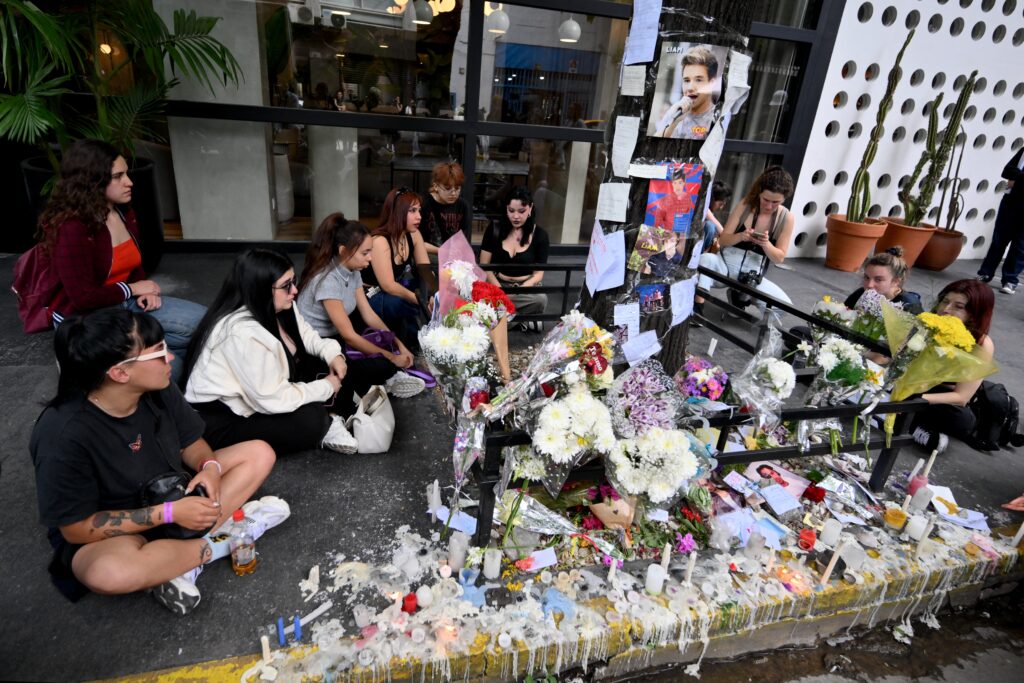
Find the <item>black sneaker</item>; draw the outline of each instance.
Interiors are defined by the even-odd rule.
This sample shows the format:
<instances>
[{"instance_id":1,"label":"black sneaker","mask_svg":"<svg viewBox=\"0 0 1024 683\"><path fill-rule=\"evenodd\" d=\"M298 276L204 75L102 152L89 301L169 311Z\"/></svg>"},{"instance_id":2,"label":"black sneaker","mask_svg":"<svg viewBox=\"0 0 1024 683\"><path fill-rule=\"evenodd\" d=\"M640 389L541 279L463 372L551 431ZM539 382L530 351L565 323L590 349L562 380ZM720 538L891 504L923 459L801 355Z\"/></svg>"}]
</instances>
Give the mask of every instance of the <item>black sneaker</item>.
<instances>
[{"instance_id":1,"label":"black sneaker","mask_svg":"<svg viewBox=\"0 0 1024 683\"><path fill-rule=\"evenodd\" d=\"M921 427L917 427L914 431L912 435L914 442L928 452L935 451L940 454L944 452L948 446L948 439L947 435L940 433L933 433Z\"/></svg>"},{"instance_id":2,"label":"black sneaker","mask_svg":"<svg viewBox=\"0 0 1024 683\"><path fill-rule=\"evenodd\" d=\"M170 581L152 588L152 595L159 603L172 612L180 616L184 616L190 613L200 602L201 596L195 582L197 577L202 571L203 565L199 566Z\"/></svg>"},{"instance_id":3,"label":"black sneaker","mask_svg":"<svg viewBox=\"0 0 1024 683\"><path fill-rule=\"evenodd\" d=\"M976 276L976 280L985 283L990 283L994 276L989 275L984 275L980 274Z\"/></svg>"}]
</instances>

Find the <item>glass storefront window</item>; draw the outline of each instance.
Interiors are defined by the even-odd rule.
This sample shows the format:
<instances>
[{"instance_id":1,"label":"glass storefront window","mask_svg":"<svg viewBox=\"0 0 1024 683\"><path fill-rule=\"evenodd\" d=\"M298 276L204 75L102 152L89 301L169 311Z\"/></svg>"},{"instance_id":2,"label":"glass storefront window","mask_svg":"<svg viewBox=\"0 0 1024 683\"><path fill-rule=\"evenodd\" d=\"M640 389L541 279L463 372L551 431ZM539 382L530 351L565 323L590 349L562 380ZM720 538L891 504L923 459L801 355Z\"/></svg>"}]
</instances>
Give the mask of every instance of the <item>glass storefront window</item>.
<instances>
[{"instance_id":1,"label":"glass storefront window","mask_svg":"<svg viewBox=\"0 0 1024 683\"><path fill-rule=\"evenodd\" d=\"M763 0L755 4L754 21L807 29L814 29L817 25L823 0Z\"/></svg>"},{"instance_id":2,"label":"glass storefront window","mask_svg":"<svg viewBox=\"0 0 1024 683\"><path fill-rule=\"evenodd\" d=\"M738 139L773 142L785 142L788 138L797 100L803 80L808 58L808 46L801 44L764 38L752 38L749 44L754 56L751 66L751 90L747 101L738 115L732 119L727 137Z\"/></svg>"},{"instance_id":3,"label":"glass storefront window","mask_svg":"<svg viewBox=\"0 0 1024 683\"><path fill-rule=\"evenodd\" d=\"M501 10L507 18L496 25L493 11L485 19L480 89L480 120L573 127L603 128L614 106L628 22L619 20L503 4ZM498 4L489 3L484 13ZM503 27L502 34L494 30Z\"/></svg>"},{"instance_id":4,"label":"glass storefront window","mask_svg":"<svg viewBox=\"0 0 1024 683\"><path fill-rule=\"evenodd\" d=\"M378 0L336 0L320 2L321 16L300 14L297 6L265 3L259 7L264 30L267 68L271 104L278 106L451 118L455 117L456 101L464 99L464 81L452 76L456 39L465 20L460 3L449 0L453 9L431 17L428 24L417 12L411 1L389 5Z\"/></svg>"},{"instance_id":5,"label":"glass storefront window","mask_svg":"<svg viewBox=\"0 0 1024 683\"><path fill-rule=\"evenodd\" d=\"M504 213L508 194L512 187L525 185L534 196L536 222L547 231L552 244L569 244L588 243L595 216L598 190L605 165L605 145L592 143L490 136L479 136L477 149L475 193L471 200L474 211L473 243L479 243L484 230Z\"/></svg>"},{"instance_id":6,"label":"glass storefront window","mask_svg":"<svg viewBox=\"0 0 1024 683\"><path fill-rule=\"evenodd\" d=\"M732 209L737 206L753 182L761 173L764 169L771 165L781 164L781 157L761 154L725 152L722 157L714 179L728 184L732 189L732 197L720 214L716 214L724 225L725 221Z\"/></svg>"}]
</instances>

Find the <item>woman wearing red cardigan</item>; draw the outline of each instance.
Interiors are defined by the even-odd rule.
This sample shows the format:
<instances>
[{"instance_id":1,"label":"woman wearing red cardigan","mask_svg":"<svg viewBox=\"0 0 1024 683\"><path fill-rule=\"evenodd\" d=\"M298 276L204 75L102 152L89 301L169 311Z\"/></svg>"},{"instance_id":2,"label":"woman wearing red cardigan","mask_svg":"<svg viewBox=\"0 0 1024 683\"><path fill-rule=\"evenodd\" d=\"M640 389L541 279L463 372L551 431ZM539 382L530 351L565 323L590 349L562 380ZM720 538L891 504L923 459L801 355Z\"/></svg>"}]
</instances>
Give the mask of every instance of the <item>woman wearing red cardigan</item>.
<instances>
[{"instance_id":1,"label":"woman wearing red cardigan","mask_svg":"<svg viewBox=\"0 0 1024 683\"><path fill-rule=\"evenodd\" d=\"M125 159L109 144L94 139L75 142L64 154L59 178L39 223L46 250L53 260L62 287L49 307L56 328L67 316L113 306L150 314L157 318L165 330L167 345L175 357L173 368L177 378L192 333L205 311L205 307L188 301L162 296L158 283L145 278L134 211L129 206L132 184Z\"/></svg>"}]
</instances>

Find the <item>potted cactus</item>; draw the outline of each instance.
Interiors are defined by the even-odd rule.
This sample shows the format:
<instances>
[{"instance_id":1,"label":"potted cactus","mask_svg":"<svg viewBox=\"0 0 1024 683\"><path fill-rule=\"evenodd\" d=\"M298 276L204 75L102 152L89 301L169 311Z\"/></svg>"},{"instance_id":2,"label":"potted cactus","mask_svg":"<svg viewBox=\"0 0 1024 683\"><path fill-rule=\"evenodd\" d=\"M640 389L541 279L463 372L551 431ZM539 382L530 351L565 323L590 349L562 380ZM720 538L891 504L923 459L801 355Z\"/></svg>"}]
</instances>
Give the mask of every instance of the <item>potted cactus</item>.
<instances>
[{"instance_id":1,"label":"potted cactus","mask_svg":"<svg viewBox=\"0 0 1024 683\"><path fill-rule=\"evenodd\" d=\"M888 225L885 233L878 241L876 249L880 250L897 245L903 246L905 261L912 267L935 231L937 226L922 223L928 213L935 190L956 142L960 130L962 118L973 90L977 74L976 69L970 75L962 87L947 127L940 135L938 131L938 118L944 93L939 94L931 105L925 148L909 179L900 190L898 197L903 207L904 219L886 218ZM923 171L925 175L918 186L918 180Z\"/></svg>"},{"instance_id":2,"label":"potted cactus","mask_svg":"<svg viewBox=\"0 0 1024 683\"><path fill-rule=\"evenodd\" d=\"M827 238L825 265L830 268L851 272L858 270L875 246L876 242L886 231L886 224L879 222L867 223L867 211L871 204L869 168L875 158L879 143L884 133L884 121L892 106L895 89L902 75L900 64L914 33L912 29L908 34L888 74L886 91L879 105L874 126L859 166L854 175L846 214L830 214L826 220Z\"/></svg>"},{"instance_id":3,"label":"potted cactus","mask_svg":"<svg viewBox=\"0 0 1024 683\"><path fill-rule=\"evenodd\" d=\"M941 217L946 206L947 191L949 195L949 203L944 224L933 233L917 260L916 267L935 271L943 270L954 262L959 256L965 241L964 234L956 230L957 222L964 209L963 195L960 189L960 171L967 137L961 125L959 140L960 151L956 158L955 171L953 167L954 155L950 156L949 164L945 178L942 184L942 195L940 199L938 215Z\"/></svg>"}]
</instances>

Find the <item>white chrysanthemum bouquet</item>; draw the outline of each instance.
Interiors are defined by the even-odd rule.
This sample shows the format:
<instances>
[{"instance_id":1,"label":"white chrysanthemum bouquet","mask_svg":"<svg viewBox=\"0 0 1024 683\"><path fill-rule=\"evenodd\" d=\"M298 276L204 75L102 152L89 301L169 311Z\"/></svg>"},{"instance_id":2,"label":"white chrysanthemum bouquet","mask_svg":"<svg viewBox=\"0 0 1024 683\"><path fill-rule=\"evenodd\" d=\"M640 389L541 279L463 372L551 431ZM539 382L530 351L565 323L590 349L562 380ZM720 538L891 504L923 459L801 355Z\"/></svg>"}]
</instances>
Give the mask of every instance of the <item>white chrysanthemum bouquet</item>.
<instances>
[{"instance_id":1,"label":"white chrysanthemum bouquet","mask_svg":"<svg viewBox=\"0 0 1024 683\"><path fill-rule=\"evenodd\" d=\"M538 417L533 437L534 450L547 457L556 465L568 464L589 453L609 454L615 445L615 437L611 424L611 417L607 407L590 393L585 383L579 383L572 386L564 397L553 400L542 409Z\"/></svg>"},{"instance_id":2,"label":"white chrysanthemum bouquet","mask_svg":"<svg viewBox=\"0 0 1024 683\"><path fill-rule=\"evenodd\" d=\"M795 386L795 374L791 365L777 358L767 358L760 361L755 367L753 373L754 378L760 383L762 390L771 392L777 399L784 400L790 396Z\"/></svg>"},{"instance_id":3,"label":"white chrysanthemum bouquet","mask_svg":"<svg viewBox=\"0 0 1024 683\"><path fill-rule=\"evenodd\" d=\"M606 469L609 479L620 494L637 497L655 505L663 505L676 497L697 473L698 461L690 446L690 441L683 431L653 427L634 438L620 440L606 460Z\"/></svg>"}]
</instances>

